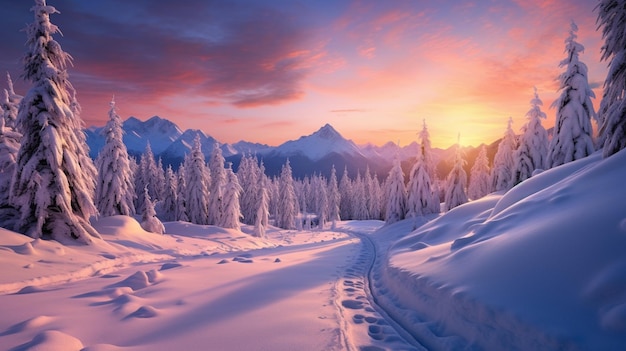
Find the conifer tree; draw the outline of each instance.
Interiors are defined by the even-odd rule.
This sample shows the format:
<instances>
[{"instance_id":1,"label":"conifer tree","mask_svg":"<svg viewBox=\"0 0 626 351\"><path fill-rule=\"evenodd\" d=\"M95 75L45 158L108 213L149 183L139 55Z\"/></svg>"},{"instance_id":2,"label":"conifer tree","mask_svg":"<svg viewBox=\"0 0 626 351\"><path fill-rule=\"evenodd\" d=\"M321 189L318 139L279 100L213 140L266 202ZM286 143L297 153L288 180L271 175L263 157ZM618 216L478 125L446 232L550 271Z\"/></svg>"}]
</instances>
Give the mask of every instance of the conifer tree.
<instances>
[{"instance_id":1,"label":"conifer tree","mask_svg":"<svg viewBox=\"0 0 626 351\"><path fill-rule=\"evenodd\" d=\"M347 167L344 167L343 174L339 185L340 199L340 215L341 219L345 220L352 219L352 183L348 175Z\"/></svg>"},{"instance_id":2,"label":"conifer tree","mask_svg":"<svg viewBox=\"0 0 626 351\"><path fill-rule=\"evenodd\" d=\"M208 173L201 148L200 136L197 135L190 153L185 159L186 191L185 195L187 216L191 223L204 225L208 224L208 183L209 185Z\"/></svg>"},{"instance_id":3,"label":"conifer tree","mask_svg":"<svg viewBox=\"0 0 626 351\"><path fill-rule=\"evenodd\" d=\"M437 172L437 161L433 153L429 134L425 119L423 121L423 128L419 135L421 150L424 159L424 163L428 173L431 183L431 187L432 195L431 203L440 204L440 191L439 178ZM441 212L438 206L435 213Z\"/></svg>"},{"instance_id":4,"label":"conifer tree","mask_svg":"<svg viewBox=\"0 0 626 351\"><path fill-rule=\"evenodd\" d=\"M262 162L259 169L260 175L257 180L258 182L256 188L258 192L258 206L257 211L255 216L254 231L254 236L263 238L269 225L269 215L270 193L268 186L269 181L264 173L265 168Z\"/></svg>"},{"instance_id":5,"label":"conifer tree","mask_svg":"<svg viewBox=\"0 0 626 351\"><path fill-rule=\"evenodd\" d=\"M329 218L328 218L331 222L331 229L336 229L337 221L341 220L340 215L340 200L341 200L337 181L336 170L333 164L331 169L331 173L329 181L328 189L329 209Z\"/></svg>"},{"instance_id":6,"label":"conifer tree","mask_svg":"<svg viewBox=\"0 0 626 351\"><path fill-rule=\"evenodd\" d=\"M126 146L123 142L123 132L121 119L117 113L114 99L110 102L109 120L103 130L105 137L105 144L95 161L98 176L96 184L95 202L98 210L101 216L125 215L130 216L135 214L134 200L135 194L133 178L130 166L130 162Z\"/></svg>"},{"instance_id":7,"label":"conifer tree","mask_svg":"<svg viewBox=\"0 0 626 351\"><path fill-rule=\"evenodd\" d=\"M4 94L3 99L1 104L3 112L4 122L4 127L12 131L16 131L16 120L17 118L19 105L23 97L15 93L12 80L9 73L7 71L7 80L8 88L4 90Z\"/></svg>"},{"instance_id":8,"label":"conifer tree","mask_svg":"<svg viewBox=\"0 0 626 351\"><path fill-rule=\"evenodd\" d=\"M322 230L324 229L328 221L329 215L329 203L327 189L327 184L326 180L323 176L319 175L314 178L314 186L312 186L312 190L317 194L318 194L317 198L316 211L318 219L318 228Z\"/></svg>"},{"instance_id":9,"label":"conifer tree","mask_svg":"<svg viewBox=\"0 0 626 351\"><path fill-rule=\"evenodd\" d=\"M389 173L387 180L387 195L388 193L387 204L385 214L385 221L389 224L399 221L405 218L406 210L406 201L407 195L404 183L404 176L398 154L394 159L393 165Z\"/></svg>"},{"instance_id":10,"label":"conifer tree","mask_svg":"<svg viewBox=\"0 0 626 351\"><path fill-rule=\"evenodd\" d=\"M407 193L407 216L414 218L428 214L439 212L439 201L436 201L432 194L430 177L422 151L423 149L419 147L415 163L410 172Z\"/></svg>"},{"instance_id":11,"label":"conifer tree","mask_svg":"<svg viewBox=\"0 0 626 351\"><path fill-rule=\"evenodd\" d=\"M565 40L567 57L560 62L560 67L566 67L565 71L559 77L561 94L559 98L553 102L552 107L557 107L557 113L553 138L550 143L548 157L548 167L555 167L587 156L594 152L591 119L596 117L590 97L596 98L588 83L587 66L579 60L579 53L584 51L584 46L576 41L578 28L573 21L570 28L569 37Z\"/></svg>"},{"instance_id":12,"label":"conifer tree","mask_svg":"<svg viewBox=\"0 0 626 351\"><path fill-rule=\"evenodd\" d=\"M247 156L243 156L237 172L240 184L243 190L240 201L243 218L243 222L247 224L254 225L256 222L256 213L258 209L260 199L258 198L259 192L257 188L259 184L258 178L262 176L259 169L256 159L249 155Z\"/></svg>"},{"instance_id":13,"label":"conifer tree","mask_svg":"<svg viewBox=\"0 0 626 351\"><path fill-rule=\"evenodd\" d=\"M287 159L285 165L283 165L279 181L278 195L277 222L277 226L284 229L295 229L295 221L298 214L298 210L297 201L294 188L294 182L292 176L292 172L289 160Z\"/></svg>"},{"instance_id":14,"label":"conifer tree","mask_svg":"<svg viewBox=\"0 0 626 351\"><path fill-rule=\"evenodd\" d=\"M27 52L24 58L24 76L32 85L22 100L16 121L18 129L23 135L17 159L17 165L11 188L11 201L18 209L21 215L15 229L34 238L48 236L61 242L71 238L83 243L90 243L93 237L99 237L99 233L89 224L89 217L98 213L93 201L95 186L96 172L92 161L89 157L82 121L73 103L75 99L74 89L68 78L67 66L71 58L52 37L60 30L50 20L50 15L58 12L54 7L46 5L45 0L36 0L33 9L34 21L27 29Z\"/></svg>"},{"instance_id":15,"label":"conifer tree","mask_svg":"<svg viewBox=\"0 0 626 351\"><path fill-rule=\"evenodd\" d=\"M242 216L240 208L240 195L243 190L240 185L237 177L229 164L228 168L225 170L226 176L226 183L224 187L223 198L223 212L220 218L219 226L226 228L230 228L240 230L240 220Z\"/></svg>"},{"instance_id":16,"label":"conifer tree","mask_svg":"<svg viewBox=\"0 0 626 351\"><path fill-rule=\"evenodd\" d=\"M548 135L541 123L541 119L545 119L546 115L541 109L542 102L539 98L535 87L534 92L534 97L531 101L532 109L527 112L526 116L528 120L522 129L522 133L520 137L519 144L514 156L515 166L513 172L513 184L516 184L526 179L530 178L535 170L541 170L545 169L547 165L548 143Z\"/></svg>"},{"instance_id":17,"label":"conifer tree","mask_svg":"<svg viewBox=\"0 0 626 351\"><path fill-rule=\"evenodd\" d=\"M181 164L179 167L177 177L177 182L176 205L176 220L179 221L189 222L189 218L187 215L187 211L186 198L187 194L186 177L186 173L184 165Z\"/></svg>"},{"instance_id":18,"label":"conifer tree","mask_svg":"<svg viewBox=\"0 0 626 351\"><path fill-rule=\"evenodd\" d=\"M514 158L514 153L517 148L517 144L516 137L513 131L512 126L513 121L511 117L509 117L506 131L503 138L500 142L494 159L491 178L492 178L492 187L493 191L508 190L513 187L513 169L515 165Z\"/></svg>"},{"instance_id":19,"label":"conifer tree","mask_svg":"<svg viewBox=\"0 0 626 351\"><path fill-rule=\"evenodd\" d=\"M358 171L357 175L352 185L352 200L353 198L352 207L353 211L352 218L356 220L367 220L369 215L368 212L366 194L365 184L362 177Z\"/></svg>"},{"instance_id":20,"label":"conifer tree","mask_svg":"<svg viewBox=\"0 0 626 351\"><path fill-rule=\"evenodd\" d=\"M172 169L171 165L165 170L165 183L163 191L163 199L160 204L161 216L162 220L168 222L177 220L177 211L178 201L177 197L178 191L178 184L177 178Z\"/></svg>"},{"instance_id":21,"label":"conifer tree","mask_svg":"<svg viewBox=\"0 0 626 351\"><path fill-rule=\"evenodd\" d=\"M22 137L20 133L4 126L5 119L0 117L0 226L12 227L17 215L14 208L10 203L9 198L11 182L16 166L16 162L18 151L20 146L19 141Z\"/></svg>"},{"instance_id":22,"label":"conifer tree","mask_svg":"<svg viewBox=\"0 0 626 351\"><path fill-rule=\"evenodd\" d=\"M603 149L603 156L607 157L612 155L626 147L626 33L626 3L622 0L601 0L597 6L598 16L597 22L602 29L602 36L605 42L601 49L603 62L609 60L609 71L604 83L604 91L599 113L600 136L599 144Z\"/></svg>"},{"instance_id":23,"label":"conifer tree","mask_svg":"<svg viewBox=\"0 0 626 351\"><path fill-rule=\"evenodd\" d=\"M448 211L468 201L466 193L467 177L465 170L463 168L466 162L463 157L463 152L459 142L457 142L455 156L455 163L446 180L445 205L445 210Z\"/></svg>"},{"instance_id":24,"label":"conifer tree","mask_svg":"<svg viewBox=\"0 0 626 351\"><path fill-rule=\"evenodd\" d=\"M153 202L151 201L147 187L146 187L143 194L144 200L142 201L144 204L144 209L142 215L142 221L140 224L145 231L154 233L158 234L162 234L165 232L165 228L163 224L156 216Z\"/></svg>"},{"instance_id":25,"label":"conifer tree","mask_svg":"<svg viewBox=\"0 0 626 351\"><path fill-rule=\"evenodd\" d=\"M209 210L208 214L209 218L209 224L219 225L221 221L220 217L224 214L223 194L226 183L226 173L224 166L225 159L224 158L219 144L215 143L208 166L211 177L209 188Z\"/></svg>"},{"instance_id":26,"label":"conifer tree","mask_svg":"<svg viewBox=\"0 0 626 351\"><path fill-rule=\"evenodd\" d=\"M468 196L473 200L481 198L490 193L492 188L491 186L489 162L486 151L485 145L483 143L472 168L470 174L470 180L468 190Z\"/></svg>"}]
</instances>

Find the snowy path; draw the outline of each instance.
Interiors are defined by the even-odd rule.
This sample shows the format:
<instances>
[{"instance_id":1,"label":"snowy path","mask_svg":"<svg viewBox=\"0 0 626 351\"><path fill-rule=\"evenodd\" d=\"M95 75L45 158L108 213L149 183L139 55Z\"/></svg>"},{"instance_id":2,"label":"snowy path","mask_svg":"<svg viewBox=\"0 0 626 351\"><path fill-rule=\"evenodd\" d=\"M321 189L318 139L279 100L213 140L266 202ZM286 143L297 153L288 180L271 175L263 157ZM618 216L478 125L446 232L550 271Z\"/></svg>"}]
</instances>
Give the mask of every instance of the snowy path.
<instances>
[{"instance_id":1,"label":"snowy path","mask_svg":"<svg viewBox=\"0 0 626 351\"><path fill-rule=\"evenodd\" d=\"M344 324L344 331L349 348L354 350L369 351L396 350L427 350L400 324L395 322L388 312L378 301L378 294L381 289L372 289L376 282L374 278L384 257L386 247L379 252L376 244L369 235L380 227L380 222L373 221L360 223L349 222L343 226L343 231L352 235L360 240L360 246L359 253L351 265L346 269L343 277L339 280L337 289L339 301L339 306Z\"/></svg>"}]
</instances>

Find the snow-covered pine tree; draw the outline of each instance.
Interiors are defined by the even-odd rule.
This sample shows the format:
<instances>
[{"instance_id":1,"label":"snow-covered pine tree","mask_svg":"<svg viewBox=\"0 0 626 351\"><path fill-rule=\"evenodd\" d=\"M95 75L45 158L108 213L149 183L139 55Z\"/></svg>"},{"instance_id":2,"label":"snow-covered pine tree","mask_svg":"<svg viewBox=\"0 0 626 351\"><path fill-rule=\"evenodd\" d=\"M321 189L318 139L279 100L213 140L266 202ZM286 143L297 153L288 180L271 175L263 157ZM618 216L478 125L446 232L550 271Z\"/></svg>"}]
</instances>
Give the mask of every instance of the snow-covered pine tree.
<instances>
[{"instance_id":1,"label":"snow-covered pine tree","mask_svg":"<svg viewBox=\"0 0 626 351\"><path fill-rule=\"evenodd\" d=\"M371 219L379 220L383 219L382 214L382 203L383 205L382 196L382 192L380 183L376 175L372 175L370 178L370 183L371 185L370 190L370 194L371 200L370 202L371 206L369 210L370 215Z\"/></svg>"},{"instance_id":2,"label":"snow-covered pine tree","mask_svg":"<svg viewBox=\"0 0 626 351\"><path fill-rule=\"evenodd\" d=\"M406 210L406 202L407 194L404 182L404 175L398 155L396 155L393 162L393 165L389 173L387 180L387 204L385 214L385 221L389 224L399 221L405 218Z\"/></svg>"},{"instance_id":3,"label":"snow-covered pine tree","mask_svg":"<svg viewBox=\"0 0 626 351\"><path fill-rule=\"evenodd\" d=\"M295 221L298 214L298 209L296 196L294 188L294 182L292 176L292 172L289 160L288 158L284 166L283 165L279 181L278 196L278 204L276 220L277 222L277 226L284 229L295 229Z\"/></svg>"},{"instance_id":4,"label":"snow-covered pine tree","mask_svg":"<svg viewBox=\"0 0 626 351\"><path fill-rule=\"evenodd\" d=\"M186 173L185 168L182 163L179 167L177 174L177 183L176 206L176 220L179 221L189 222L189 219L187 215L186 194L187 194L186 177Z\"/></svg>"},{"instance_id":5,"label":"snow-covered pine tree","mask_svg":"<svg viewBox=\"0 0 626 351\"><path fill-rule=\"evenodd\" d=\"M259 184L258 179L261 175L256 159L249 155L244 155L241 160L237 173L240 184L243 189L240 201L243 218L243 222L247 224L254 225L256 222L256 213L259 207L258 202L260 201L258 197L259 192L256 188Z\"/></svg>"},{"instance_id":6,"label":"snow-covered pine tree","mask_svg":"<svg viewBox=\"0 0 626 351\"><path fill-rule=\"evenodd\" d=\"M204 225L208 224L208 189L209 179L207 179L208 171L206 168L204 155L201 149L201 143L200 136L196 135L192 149L185 159L186 187L186 193L185 193L187 216L191 223Z\"/></svg>"},{"instance_id":7,"label":"snow-covered pine tree","mask_svg":"<svg viewBox=\"0 0 626 351\"><path fill-rule=\"evenodd\" d=\"M314 178L314 182L312 188L313 191L318 194L317 198L316 211L318 219L318 228L322 230L326 227L326 223L328 222L329 214L329 202L327 190L327 184L326 179L320 175Z\"/></svg>"},{"instance_id":8,"label":"snow-covered pine tree","mask_svg":"<svg viewBox=\"0 0 626 351\"><path fill-rule=\"evenodd\" d=\"M519 140L519 145L514 155L515 166L513 172L513 185L530 178L535 170L544 170L547 166L548 142L548 135L541 123L541 119L546 119L546 114L541 110L542 102L538 96L536 87L534 90L534 97L531 101L531 108L526 115L528 121L522 128L522 133Z\"/></svg>"},{"instance_id":9,"label":"snow-covered pine tree","mask_svg":"<svg viewBox=\"0 0 626 351\"><path fill-rule=\"evenodd\" d=\"M117 113L114 99L110 102L109 119L103 130L103 134L105 134L105 144L96 159L95 163L98 175L96 183L95 202L97 208L101 216L125 215L130 216L135 214L134 200L135 194L134 185L127 148L123 142L123 132L121 119Z\"/></svg>"},{"instance_id":10,"label":"snow-covered pine tree","mask_svg":"<svg viewBox=\"0 0 626 351\"><path fill-rule=\"evenodd\" d=\"M423 119L423 126L422 130L419 134L419 138L421 147L421 151L424 159L424 163L429 175L431 182L433 197L436 197L436 201L439 202L439 191L437 169L437 162L433 153L430 138L430 136L425 119Z\"/></svg>"},{"instance_id":11,"label":"snow-covered pine tree","mask_svg":"<svg viewBox=\"0 0 626 351\"><path fill-rule=\"evenodd\" d=\"M135 208L138 213L143 213L143 202L144 198L143 193L143 189L147 187L151 199L158 201L160 189L157 188L158 184L158 171L156 162L151 147L149 140L144 151L144 152L141 156L137 170L135 174L135 179L136 199Z\"/></svg>"},{"instance_id":12,"label":"snow-covered pine tree","mask_svg":"<svg viewBox=\"0 0 626 351\"><path fill-rule=\"evenodd\" d=\"M367 220L369 215L367 205L366 191L365 184L361 175L358 171L357 175L352 185L352 207L353 211L352 218L356 220Z\"/></svg>"},{"instance_id":13,"label":"snow-covered pine tree","mask_svg":"<svg viewBox=\"0 0 626 351\"><path fill-rule=\"evenodd\" d=\"M224 167L225 160L222 153L219 143L215 142L213 150L209 162L208 168L211 176L209 188L209 208L208 217L209 224L219 225L221 221L220 217L224 214L223 198L224 188L226 184L226 173Z\"/></svg>"},{"instance_id":14,"label":"snow-covered pine tree","mask_svg":"<svg viewBox=\"0 0 626 351\"><path fill-rule=\"evenodd\" d=\"M238 179L231 166L229 162L229 164L225 171L226 175L226 183L223 190L223 212L219 219L220 220L219 225L224 228L230 228L240 230L240 220L242 216L240 208L240 196L243 190L239 183Z\"/></svg>"},{"instance_id":15,"label":"snow-covered pine tree","mask_svg":"<svg viewBox=\"0 0 626 351\"><path fill-rule=\"evenodd\" d=\"M463 151L460 145L460 135L458 143L457 141L455 156L455 163L446 180L445 205L445 210L448 211L469 201L466 194L467 176L463 167L466 163L463 157Z\"/></svg>"},{"instance_id":16,"label":"snow-covered pine tree","mask_svg":"<svg viewBox=\"0 0 626 351\"><path fill-rule=\"evenodd\" d=\"M257 237L265 237L266 230L269 225L269 218L270 190L268 189L269 179L264 175L265 168L262 162L259 168L260 175L257 180L258 184L257 183L256 189L258 192L258 207L255 216L254 230L253 235Z\"/></svg>"},{"instance_id":17,"label":"snow-covered pine tree","mask_svg":"<svg viewBox=\"0 0 626 351\"><path fill-rule=\"evenodd\" d=\"M512 126L513 121L511 117L509 117L506 131L503 138L500 142L494 159L491 177L492 179L492 191L508 190L513 187L513 170L515 165L514 158L514 153L517 148L517 144L516 137L513 131Z\"/></svg>"},{"instance_id":18,"label":"snow-covered pine tree","mask_svg":"<svg viewBox=\"0 0 626 351\"><path fill-rule=\"evenodd\" d=\"M434 213L438 213L440 205L438 199L436 202L431 188L431 182L430 177L422 151L423 149L419 147L415 163L410 172L407 194L407 216L414 218L428 214Z\"/></svg>"},{"instance_id":19,"label":"snow-covered pine tree","mask_svg":"<svg viewBox=\"0 0 626 351\"><path fill-rule=\"evenodd\" d=\"M347 167L344 167L343 175L340 181L339 187L340 197L340 215L341 219L345 220L352 219L352 183L348 175Z\"/></svg>"},{"instance_id":20,"label":"snow-covered pine tree","mask_svg":"<svg viewBox=\"0 0 626 351\"><path fill-rule=\"evenodd\" d=\"M96 214L97 210L93 202L96 174L95 168L89 156L82 121L72 105L75 90L68 79L67 66L71 58L52 37L60 30L50 20L50 15L58 12L54 7L46 5L45 0L36 0L33 7L34 21L27 29L27 52L24 58L24 77L33 84L21 102L16 122L17 128L23 135L17 159L16 171L13 179L10 200L18 209L21 215L15 229L34 238L46 236L62 242L71 238L83 243L91 243L93 237L101 237L89 222L89 217Z\"/></svg>"},{"instance_id":21,"label":"snow-covered pine tree","mask_svg":"<svg viewBox=\"0 0 626 351\"><path fill-rule=\"evenodd\" d=\"M165 222L173 221L177 221L177 211L178 201L177 197L178 191L178 184L177 178L170 164L165 172L165 183L163 191L163 199L160 203L160 216Z\"/></svg>"},{"instance_id":22,"label":"snow-covered pine tree","mask_svg":"<svg viewBox=\"0 0 626 351\"><path fill-rule=\"evenodd\" d=\"M5 119L0 117L0 226L9 228L13 228L14 222L17 218L17 214L14 207L10 204L9 199L11 181L15 170L18 151L20 146L19 141L22 137L21 134L11 128L5 127Z\"/></svg>"},{"instance_id":23,"label":"snow-covered pine tree","mask_svg":"<svg viewBox=\"0 0 626 351\"><path fill-rule=\"evenodd\" d=\"M142 213L142 221L140 224L145 231L154 233L158 234L162 234L165 232L165 228L163 224L156 216L153 202L151 201L147 187L145 187L143 197L144 209Z\"/></svg>"},{"instance_id":24,"label":"snow-covered pine tree","mask_svg":"<svg viewBox=\"0 0 626 351\"><path fill-rule=\"evenodd\" d=\"M559 77L561 96L550 105L557 108L557 112L553 138L550 143L548 154L548 167L555 167L587 156L594 152L594 145L592 137L592 130L591 119L596 117L591 100L595 95L589 86L587 72L587 66L579 60L579 53L584 51L584 46L576 41L578 28L572 20L568 37L565 42L567 57L560 62L560 67L566 67L565 71Z\"/></svg>"},{"instance_id":25,"label":"snow-covered pine tree","mask_svg":"<svg viewBox=\"0 0 626 351\"><path fill-rule=\"evenodd\" d=\"M332 165L331 172L328 187L329 211L329 218L328 218L331 222L331 229L336 229L337 221L341 220L340 215L340 203L341 199L339 191L335 167Z\"/></svg>"},{"instance_id":26,"label":"snow-covered pine tree","mask_svg":"<svg viewBox=\"0 0 626 351\"><path fill-rule=\"evenodd\" d=\"M491 192L492 187L491 184L489 162L486 151L485 145L483 143L470 172L470 180L468 190L468 195L473 201L483 197Z\"/></svg>"},{"instance_id":27,"label":"snow-covered pine tree","mask_svg":"<svg viewBox=\"0 0 626 351\"><path fill-rule=\"evenodd\" d=\"M7 82L8 88L4 90L4 98L2 102L3 115L5 120L4 123L5 128L8 128L9 130L16 131L16 121L18 113L19 105L23 97L15 93L12 80L10 75L7 71Z\"/></svg>"},{"instance_id":28,"label":"snow-covered pine tree","mask_svg":"<svg viewBox=\"0 0 626 351\"><path fill-rule=\"evenodd\" d=\"M605 80L603 96L599 111L600 129L599 146L603 147L603 157L610 156L626 147L626 33L626 4L624 0L601 0L597 6L598 16L597 22L602 29L602 36L605 42L601 49L603 61L609 60L609 70Z\"/></svg>"}]
</instances>

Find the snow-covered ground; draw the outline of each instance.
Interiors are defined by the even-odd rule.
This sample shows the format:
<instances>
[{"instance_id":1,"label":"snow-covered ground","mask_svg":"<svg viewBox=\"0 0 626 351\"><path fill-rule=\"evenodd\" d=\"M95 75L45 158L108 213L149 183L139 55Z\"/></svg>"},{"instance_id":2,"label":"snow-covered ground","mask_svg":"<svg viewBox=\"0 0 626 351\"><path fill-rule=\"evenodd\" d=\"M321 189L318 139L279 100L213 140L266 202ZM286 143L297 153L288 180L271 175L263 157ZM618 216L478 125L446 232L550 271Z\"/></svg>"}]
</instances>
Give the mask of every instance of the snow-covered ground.
<instances>
[{"instance_id":1,"label":"snow-covered ground","mask_svg":"<svg viewBox=\"0 0 626 351\"><path fill-rule=\"evenodd\" d=\"M13 350L336 350L363 348L373 350L391 349L398 345L406 345L386 324L383 318L369 305L363 281L355 283L368 263L362 255L373 256L350 231L373 232L383 224L379 221L342 223L338 231L285 231L271 228L265 240L245 234L253 229L245 226L243 232L179 222L166 223L166 236L144 232L135 220L122 215L96 220L94 226L104 237L91 246L63 246L53 241L33 240L25 236L0 229L0 264L3 268L0 278L0 349Z\"/></svg>"},{"instance_id":2,"label":"snow-covered ground","mask_svg":"<svg viewBox=\"0 0 626 351\"><path fill-rule=\"evenodd\" d=\"M598 154L536 175L504 194L496 193L456 208L446 214L383 225L380 221L341 221L335 231L287 231L271 228L266 239L253 238L251 226L243 226L243 232L180 222L166 223L166 235L145 233L134 219L122 216L102 218L92 223L104 238L89 246L63 246L53 241L35 240L0 228L0 349L13 350L329 350L542 350L621 350L626 344L626 198L626 152L603 160Z\"/></svg>"},{"instance_id":3,"label":"snow-covered ground","mask_svg":"<svg viewBox=\"0 0 626 351\"><path fill-rule=\"evenodd\" d=\"M626 204L626 152L622 152L603 160L599 154L544 172L520 184L505 194L494 194L457 208L419 228L394 244L378 282L384 295L383 304L392 307L394 316L430 349L549 350L624 350L626 346ZM381 236L411 232L410 222L406 221L383 229L375 235Z\"/></svg>"}]
</instances>

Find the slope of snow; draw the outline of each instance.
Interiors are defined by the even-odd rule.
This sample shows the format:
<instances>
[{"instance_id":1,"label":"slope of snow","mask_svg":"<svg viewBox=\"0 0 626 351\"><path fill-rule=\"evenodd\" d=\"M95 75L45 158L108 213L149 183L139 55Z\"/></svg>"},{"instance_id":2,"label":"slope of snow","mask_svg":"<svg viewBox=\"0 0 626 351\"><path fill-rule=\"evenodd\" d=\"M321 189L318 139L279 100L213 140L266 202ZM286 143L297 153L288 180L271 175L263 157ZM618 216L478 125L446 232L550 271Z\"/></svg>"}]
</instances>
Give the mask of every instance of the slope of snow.
<instances>
[{"instance_id":1,"label":"slope of snow","mask_svg":"<svg viewBox=\"0 0 626 351\"><path fill-rule=\"evenodd\" d=\"M303 136L298 139L285 142L273 150L276 153L283 156L297 155L301 155L305 156L311 160L316 161L321 159L325 156L334 153L346 155L362 155L358 147L351 140L347 140L340 135L331 125L327 124L312 134L307 136Z\"/></svg>"},{"instance_id":2,"label":"slope of snow","mask_svg":"<svg viewBox=\"0 0 626 351\"><path fill-rule=\"evenodd\" d=\"M504 195L495 194L459 207L423 226L395 244L390 254L388 265L380 279L390 292L386 298L395 306L397 316L432 349L443 349L463 345L483 349L553 350L557 349L620 350L626 345L626 214L623 204L626 194L626 151L602 160L599 154L544 172L520 184Z\"/></svg>"}]
</instances>

